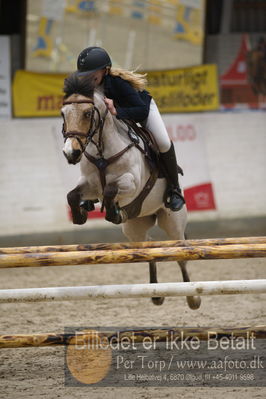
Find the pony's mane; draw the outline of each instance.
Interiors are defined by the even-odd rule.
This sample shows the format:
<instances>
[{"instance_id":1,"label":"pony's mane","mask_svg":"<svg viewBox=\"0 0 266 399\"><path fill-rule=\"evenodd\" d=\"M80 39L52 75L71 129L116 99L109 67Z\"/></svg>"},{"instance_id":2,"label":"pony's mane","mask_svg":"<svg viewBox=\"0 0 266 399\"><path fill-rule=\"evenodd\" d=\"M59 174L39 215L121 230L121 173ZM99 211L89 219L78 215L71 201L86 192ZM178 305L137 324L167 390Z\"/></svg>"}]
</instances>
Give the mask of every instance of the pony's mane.
<instances>
[{"instance_id":1,"label":"pony's mane","mask_svg":"<svg viewBox=\"0 0 266 399\"><path fill-rule=\"evenodd\" d=\"M65 94L64 98L67 98L73 94L78 94L82 95L86 97L92 98L94 93L95 85L94 83L93 76L87 74L83 76L78 75L76 72L67 77L64 81L64 86L63 90Z\"/></svg>"}]
</instances>

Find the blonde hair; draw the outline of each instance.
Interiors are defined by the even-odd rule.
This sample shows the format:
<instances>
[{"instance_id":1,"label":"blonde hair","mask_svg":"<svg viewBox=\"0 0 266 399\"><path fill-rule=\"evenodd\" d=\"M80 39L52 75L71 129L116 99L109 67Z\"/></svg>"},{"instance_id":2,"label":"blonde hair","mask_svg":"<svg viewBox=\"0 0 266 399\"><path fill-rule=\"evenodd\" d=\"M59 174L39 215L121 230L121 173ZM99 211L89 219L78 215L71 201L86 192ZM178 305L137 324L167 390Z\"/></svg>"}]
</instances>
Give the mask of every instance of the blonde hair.
<instances>
[{"instance_id":1,"label":"blonde hair","mask_svg":"<svg viewBox=\"0 0 266 399\"><path fill-rule=\"evenodd\" d=\"M118 76L127 81L137 90L142 92L145 88L147 84L147 80L146 78L147 74L144 74L136 73L136 71L130 71L120 68L115 68L111 67L110 70L108 67L109 73L112 76Z\"/></svg>"}]
</instances>

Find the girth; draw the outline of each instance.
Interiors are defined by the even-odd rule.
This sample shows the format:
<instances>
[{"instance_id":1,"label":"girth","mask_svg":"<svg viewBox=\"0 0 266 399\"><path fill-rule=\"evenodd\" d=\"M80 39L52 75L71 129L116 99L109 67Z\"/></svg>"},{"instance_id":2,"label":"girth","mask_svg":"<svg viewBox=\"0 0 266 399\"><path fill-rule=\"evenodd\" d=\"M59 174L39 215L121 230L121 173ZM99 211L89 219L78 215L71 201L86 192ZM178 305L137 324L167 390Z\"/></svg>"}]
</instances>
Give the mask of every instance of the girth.
<instances>
[{"instance_id":1,"label":"girth","mask_svg":"<svg viewBox=\"0 0 266 399\"><path fill-rule=\"evenodd\" d=\"M126 215L127 219L131 219L136 218L139 214L141 210L142 205L145 199L148 195L152 189L158 177L158 170L159 169L155 168L151 171L151 174L145 185L142 190L136 198L129 204L121 208L121 211Z\"/></svg>"}]
</instances>

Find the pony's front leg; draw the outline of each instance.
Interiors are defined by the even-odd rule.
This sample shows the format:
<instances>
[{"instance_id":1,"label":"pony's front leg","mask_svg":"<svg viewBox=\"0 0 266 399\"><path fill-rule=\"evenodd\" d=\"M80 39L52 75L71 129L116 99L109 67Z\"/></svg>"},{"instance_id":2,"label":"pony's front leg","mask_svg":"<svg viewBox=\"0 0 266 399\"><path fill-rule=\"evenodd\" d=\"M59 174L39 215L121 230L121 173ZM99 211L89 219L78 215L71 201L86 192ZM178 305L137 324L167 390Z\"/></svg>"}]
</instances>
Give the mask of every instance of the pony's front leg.
<instances>
[{"instance_id":1,"label":"pony's front leg","mask_svg":"<svg viewBox=\"0 0 266 399\"><path fill-rule=\"evenodd\" d=\"M129 173L127 173L116 179L108 183L105 187L103 194L103 203L106 209L106 215L105 219L115 224L119 224L124 222L123 217L120 210L119 202L126 197L130 197L135 193L136 187L134 176Z\"/></svg>"},{"instance_id":2,"label":"pony's front leg","mask_svg":"<svg viewBox=\"0 0 266 399\"><path fill-rule=\"evenodd\" d=\"M84 224L87 220L87 211L93 210L93 206L88 209L88 201L84 200L85 199L94 197L90 192L90 188L86 178L82 176L79 180L78 185L72 190L67 194L68 203L71 209L72 216L72 220L74 224L80 224L78 225ZM93 201L89 201L90 204Z\"/></svg>"}]
</instances>

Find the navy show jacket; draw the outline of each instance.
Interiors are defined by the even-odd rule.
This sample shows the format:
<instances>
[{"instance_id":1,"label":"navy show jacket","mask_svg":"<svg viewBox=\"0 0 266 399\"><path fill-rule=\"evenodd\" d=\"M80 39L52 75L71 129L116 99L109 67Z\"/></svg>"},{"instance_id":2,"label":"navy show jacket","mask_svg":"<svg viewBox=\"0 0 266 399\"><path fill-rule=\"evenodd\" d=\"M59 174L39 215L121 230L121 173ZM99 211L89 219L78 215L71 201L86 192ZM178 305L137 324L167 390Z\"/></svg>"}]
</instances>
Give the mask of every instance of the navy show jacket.
<instances>
[{"instance_id":1,"label":"navy show jacket","mask_svg":"<svg viewBox=\"0 0 266 399\"><path fill-rule=\"evenodd\" d=\"M148 116L149 112L150 104L152 97L146 90L140 91L137 90L127 81L118 76L106 75L103 82L104 84L104 93L106 97L112 99L114 103L117 113L116 117L119 119L127 119L132 120L136 122L141 122L145 120Z\"/></svg>"}]
</instances>

